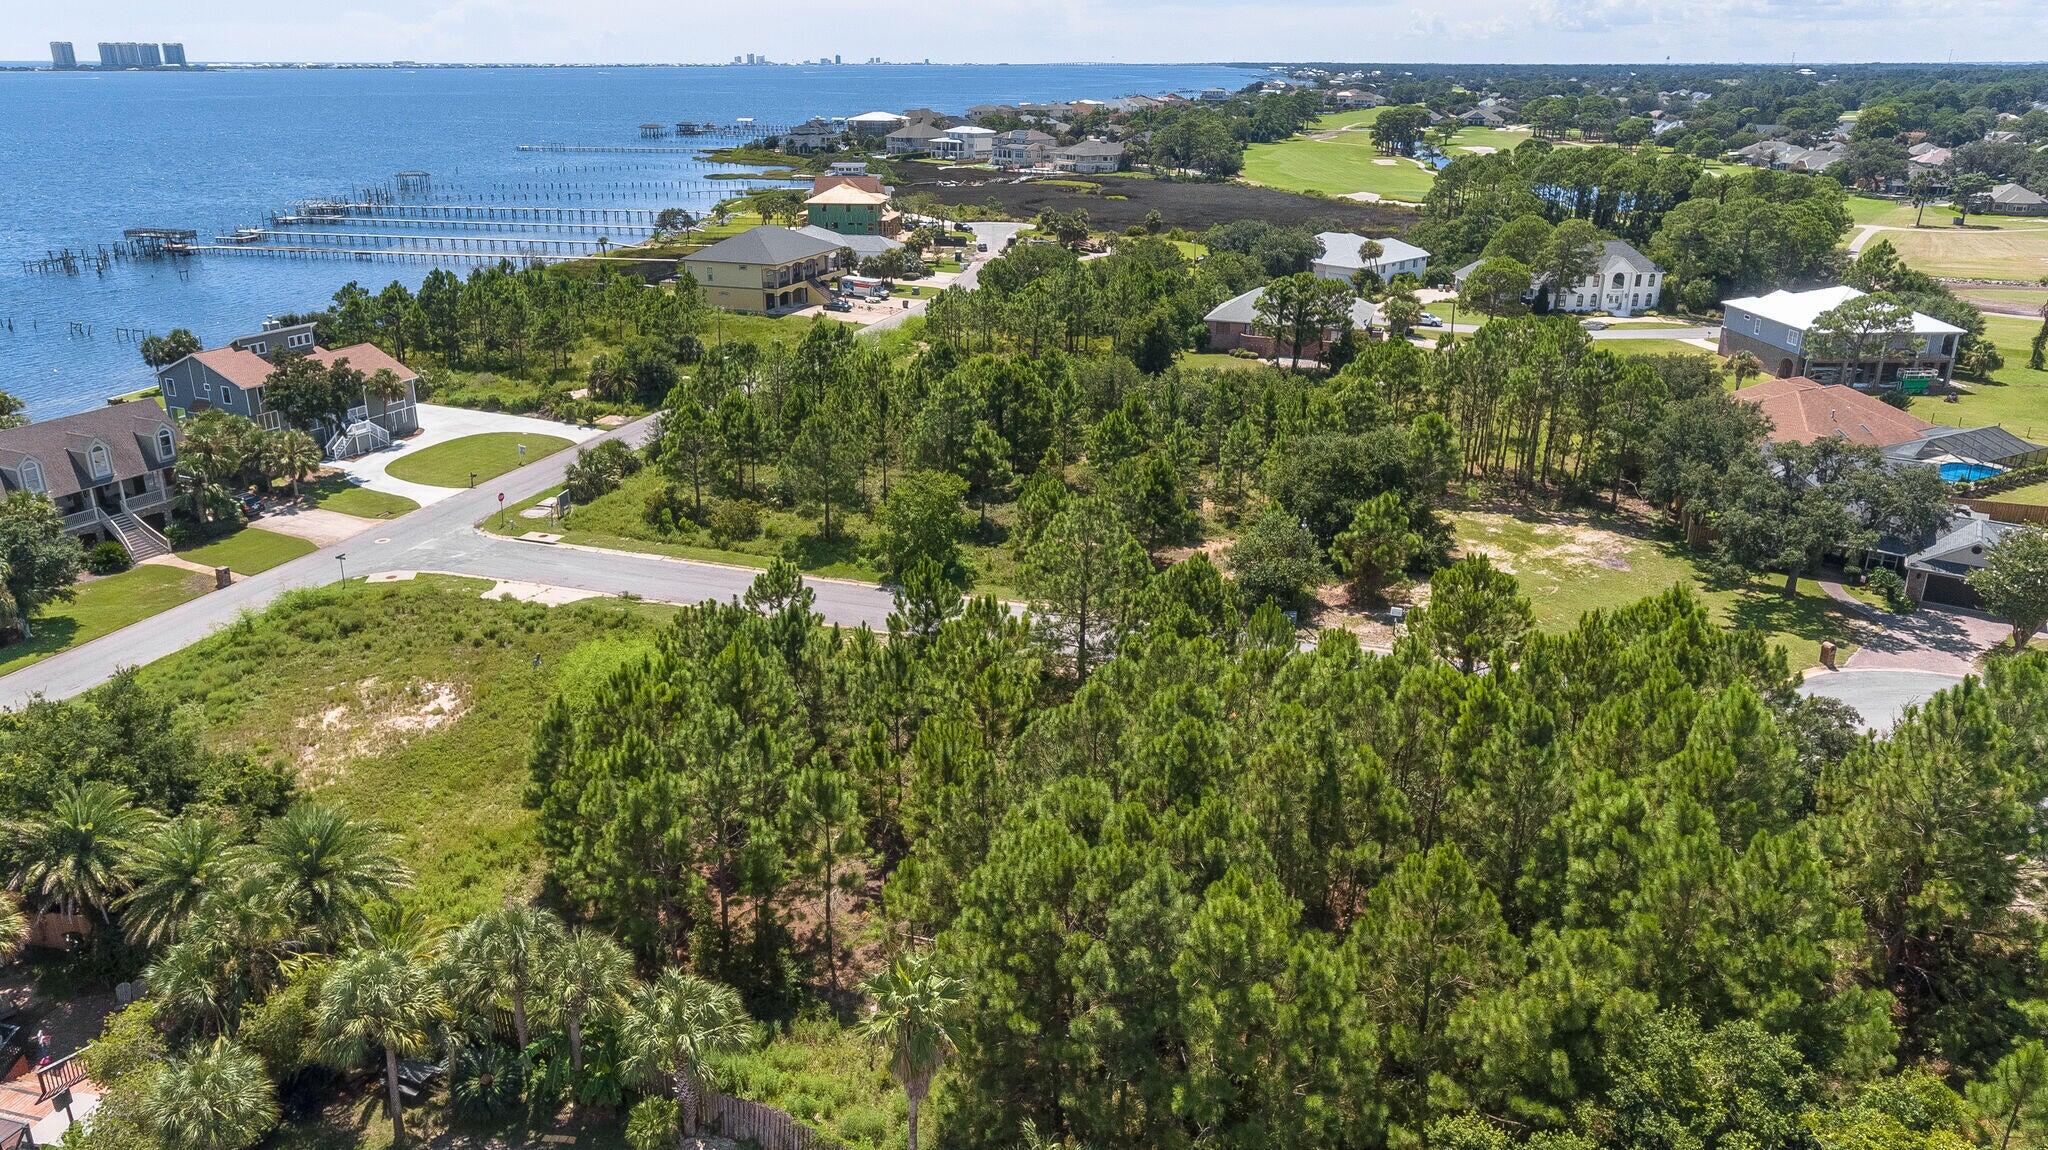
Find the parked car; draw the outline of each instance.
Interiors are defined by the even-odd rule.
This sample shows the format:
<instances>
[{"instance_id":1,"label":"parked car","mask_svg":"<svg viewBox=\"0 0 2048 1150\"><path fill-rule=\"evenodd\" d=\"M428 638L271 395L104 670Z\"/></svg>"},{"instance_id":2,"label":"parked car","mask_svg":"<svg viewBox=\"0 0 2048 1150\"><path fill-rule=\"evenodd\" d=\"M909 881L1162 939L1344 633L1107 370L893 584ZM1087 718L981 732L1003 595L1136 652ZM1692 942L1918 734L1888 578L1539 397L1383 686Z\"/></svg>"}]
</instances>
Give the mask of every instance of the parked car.
<instances>
[{"instance_id":1,"label":"parked car","mask_svg":"<svg viewBox=\"0 0 2048 1150\"><path fill-rule=\"evenodd\" d=\"M852 312L852 304L843 298L835 297L827 300L823 306L825 310L835 312Z\"/></svg>"},{"instance_id":2,"label":"parked car","mask_svg":"<svg viewBox=\"0 0 2048 1150\"><path fill-rule=\"evenodd\" d=\"M977 252L981 253L985 253L989 251L989 245L985 242L978 242L976 248Z\"/></svg>"},{"instance_id":3,"label":"parked car","mask_svg":"<svg viewBox=\"0 0 2048 1150\"><path fill-rule=\"evenodd\" d=\"M1441 328L1445 326L1445 321L1440 317L1432 313L1423 312L1418 322L1418 326L1429 328Z\"/></svg>"},{"instance_id":4,"label":"parked car","mask_svg":"<svg viewBox=\"0 0 2048 1150\"><path fill-rule=\"evenodd\" d=\"M1581 328L1588 331L1600 331L1608 329L1611 325L1607 321L1591 318L1580 321Z\"/></svg>"}]
</instances>

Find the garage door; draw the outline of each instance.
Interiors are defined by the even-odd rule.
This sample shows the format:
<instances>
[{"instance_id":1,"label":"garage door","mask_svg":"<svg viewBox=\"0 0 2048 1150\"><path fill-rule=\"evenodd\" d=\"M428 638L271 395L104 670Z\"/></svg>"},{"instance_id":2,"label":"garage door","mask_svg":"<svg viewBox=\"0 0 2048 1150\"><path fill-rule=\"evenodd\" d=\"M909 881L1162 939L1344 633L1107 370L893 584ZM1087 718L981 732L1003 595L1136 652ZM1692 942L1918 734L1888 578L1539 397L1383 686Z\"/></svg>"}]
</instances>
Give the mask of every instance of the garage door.
<instances>
[{"instance_id":1,"label":"garage door","mask_svg":"<svg viewBox=\"0 0 2048 1150\"><path fill-rule=\"evenodd\" d=\"M1981 605L1981 597L1964 579L1949 575L1929 573L1924 595L1926 601L1952 606L1975 609Z\"/></svg>"}]
</instances>

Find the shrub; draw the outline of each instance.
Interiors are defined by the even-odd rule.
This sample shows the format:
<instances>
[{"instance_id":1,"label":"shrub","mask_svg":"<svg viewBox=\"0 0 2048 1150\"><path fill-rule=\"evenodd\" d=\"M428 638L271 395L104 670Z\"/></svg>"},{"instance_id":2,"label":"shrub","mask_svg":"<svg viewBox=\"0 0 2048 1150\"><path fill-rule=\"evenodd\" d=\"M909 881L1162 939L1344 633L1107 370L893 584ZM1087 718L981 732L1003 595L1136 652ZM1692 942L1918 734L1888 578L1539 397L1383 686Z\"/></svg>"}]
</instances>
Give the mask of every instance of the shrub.
<instances>
[{"instance_id":1,"label":"shrub","mask_svg":"<svg viewBox=\"0 0 2048 1150\"><path fill-rule=\"evenodd\" d=\"M665 533L688 533L691 529L691 496L681 485L671 482L649 492L642 513L644 522L649 526Z\"/></svg>"},{"instance_id":2,"label":"shrub","mask_svg":"<svg viewBox=\"0 0 2048 1150\"><path fill-rule=\"evenodd\" d=\"M636 1104L630 1112L626 1127L626 1143L635 1150L667 1150L673 1144L679 1128L680 1108L674 1099L662 1097L649 1097Z\"/></svg>"},{"instance_id":3,"label":"shrub","mask_svg":"<svg viewBox=\"0 0 2048 1150\"><path fill-rule=\"evenodd\" d=\"M84 563L87 570L96 575L112 575L128 570L133 566L132 557L121 543L109 540L100 542L87 550Z\"/></svg>"},{"instance_id":4,"label":"shrub","mask_svg":"<svg viewBox=\"0 0 2048 1150\"><path fill-rule=\"evenodd\" d=\"M638 472L643 464L638 455L619 440L607 440L590 449L581 450L565 472L565 490L574 505L585 505L613 490L626 478Z\"/></svg>"},{"instance_id":5,"label":"shrub","mask_svg":"<svg viewBox=\"0 0 2048 1150\"><path fill-rule=\"evenodd\" d=\"M1916 606L1906 591L1905 581L1898 573L1887 566L1871 571L1866 584L1884 600L1889 610L1895 613L1910 613Z\"/></svg>"},{"instance_id":6,"label":"shrub","mask_svg":"<svg viewBox=\"0 0 2048 1150\"><path fill-rule=\"evenodd\" d=\"M731 500L720 504L711 511L708 525L714 539L722 545L732 542L752 540L760 534L761 526L759 506L750 500Z\"/></svg>"}]
</instances>

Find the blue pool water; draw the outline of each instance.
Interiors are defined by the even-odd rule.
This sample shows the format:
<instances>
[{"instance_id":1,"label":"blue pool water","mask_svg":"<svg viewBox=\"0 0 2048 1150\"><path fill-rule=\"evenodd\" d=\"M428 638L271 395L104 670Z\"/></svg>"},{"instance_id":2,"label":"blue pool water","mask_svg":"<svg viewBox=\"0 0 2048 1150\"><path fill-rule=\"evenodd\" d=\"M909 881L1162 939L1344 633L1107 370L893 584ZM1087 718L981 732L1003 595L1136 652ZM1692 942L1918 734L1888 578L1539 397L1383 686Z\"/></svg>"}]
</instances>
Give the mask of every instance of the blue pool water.
<instances>
[{"instance_id":1,"label":"blue pool water","mask_svg":"<svg viewBox=\"0 0 2048 1150\"><path fill-rule=\"evenodd\" d=\"M1260 72L1215 65L940 65L811 67L659 67L208 71L191 73L0 73L0 388L24 398L33 418L81 410L153 382L135 347L140 334L187 326L210 345L250 330L268 313L313 310L352 278L375 288L396 278L417 287L427 266L336 258L214 257L116 264L101 274L30 274L22 265L53 250L116 244L124 227L192 228L204 238L262 223L296 202L388 183L399 170L428 170L437 200L628 208L703 207L736 187L705 181L712 168L689 154L519 152L519 144L638 145L641 122L794 123L807 118L923 106L957 114L975 103L1090 98L1242 86ZM535 238L587 234L556 228Z\"/></svg>"},{"instance_id":2,"label":"blue pool water","mask_svg":"<svg viewBox=\"0 0 2048 1150\"><path fill-rule=\"evenodd\" d=\"M1939 465L1939 471L1943 480L1951 483L1976 481L1992 477L2001 473L2002 469L1991 465L1961 462L1947 462Z\"/></svg>"}]
</instances>

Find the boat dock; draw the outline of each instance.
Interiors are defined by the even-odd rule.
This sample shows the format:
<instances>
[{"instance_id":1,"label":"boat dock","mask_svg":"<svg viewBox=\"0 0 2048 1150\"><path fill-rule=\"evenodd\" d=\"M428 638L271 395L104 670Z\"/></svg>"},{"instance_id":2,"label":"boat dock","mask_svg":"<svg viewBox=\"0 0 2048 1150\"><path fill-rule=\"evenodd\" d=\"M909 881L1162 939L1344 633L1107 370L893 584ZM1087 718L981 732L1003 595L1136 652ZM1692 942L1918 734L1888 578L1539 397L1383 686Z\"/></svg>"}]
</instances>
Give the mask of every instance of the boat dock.
<instances>
[{"instance_id":1,"label":"boat dock","mask_svg":"<svg viewBox=\"0 0 2048 1150\"><path fill-rule=\"evenodd\" d=\"M593 250L603 252L614 246L608 238L501 236L449 236L413 233L338 232L332 231L291 231L255 228L246 228L230 234L216 237L215 244L232 244L245 247L268 246L266 240L290 240L288 245L305 247L335 245L366 244L416 245L419 249L444 252L496 253L511 255L574 255Z\"/></svg>"},{"instance_id":2,"label":"boat dock","mask_svg":"<svg viewBox=\"0 0 2048 1150\"><path fill-rule=\"evenodd\" d=\"M567 260L596 260L632 264L681 264L676 258L593 253L585 254L552 254L528 251L478 251L383 248L345 248L336 246L211 243L174 244L167 252L172 255L222 255L263 256L306 259L349 259L437 265L453 262L468 262L487 265L508 261L531 266Z\"/></svg>"}]
</instances>

